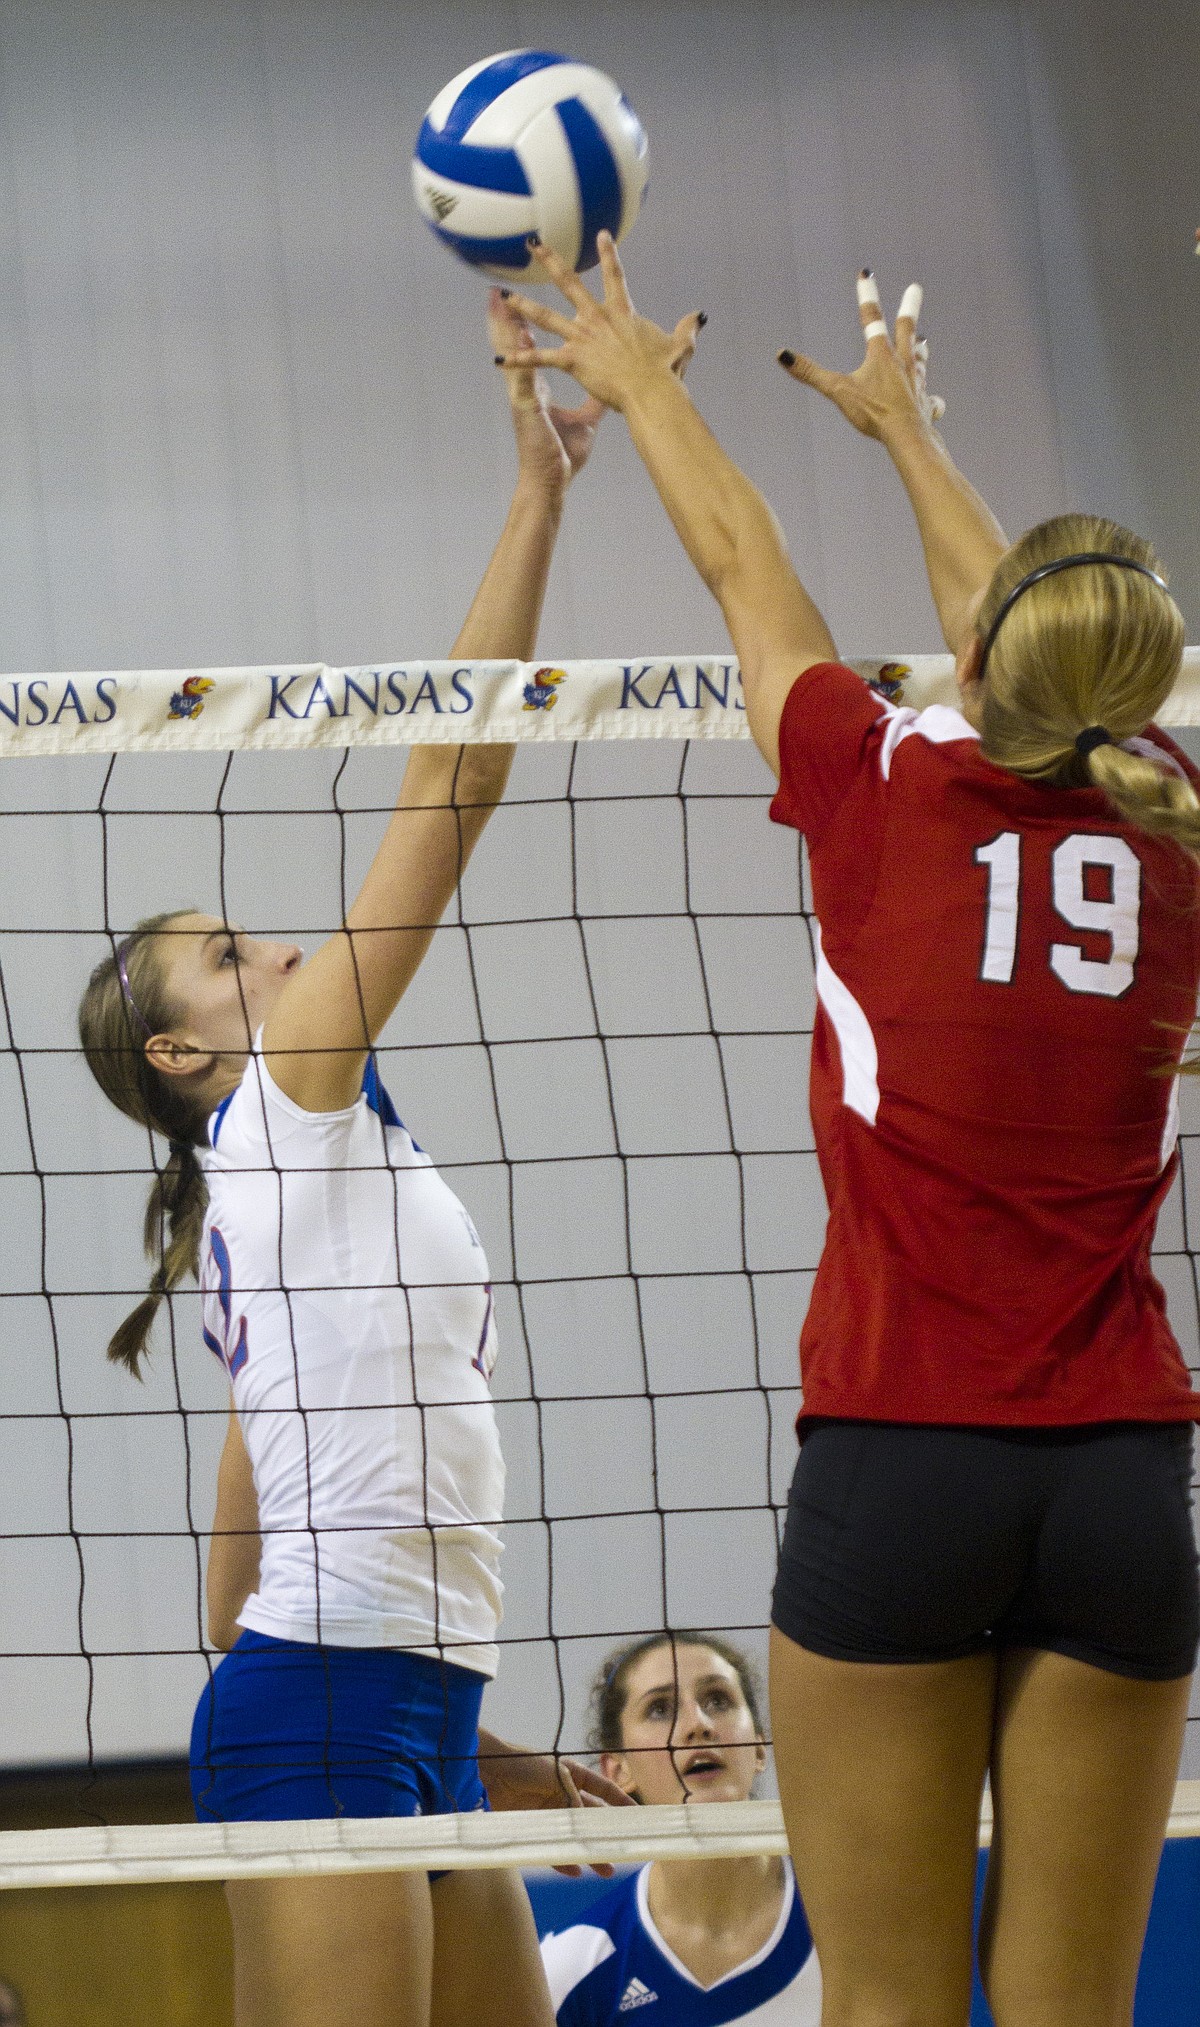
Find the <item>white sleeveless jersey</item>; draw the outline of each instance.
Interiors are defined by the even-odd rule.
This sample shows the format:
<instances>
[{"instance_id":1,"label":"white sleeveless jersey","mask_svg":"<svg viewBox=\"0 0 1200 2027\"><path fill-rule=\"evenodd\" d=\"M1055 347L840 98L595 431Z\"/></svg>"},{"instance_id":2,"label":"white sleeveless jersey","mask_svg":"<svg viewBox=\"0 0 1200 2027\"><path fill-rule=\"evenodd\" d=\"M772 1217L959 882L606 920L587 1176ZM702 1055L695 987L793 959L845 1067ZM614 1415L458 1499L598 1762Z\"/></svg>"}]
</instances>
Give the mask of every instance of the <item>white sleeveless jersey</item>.
<instances>
[{"instance_id":1,"label":"white sleeveless jersey","mask_svg":"<svg viewBox=\"0 0 1200 2027\"><path fill-rule=\"evenodd\" d=\"M209 1191L201 1269L205 1342L225 1363L254 1477L263 1542L259 1584L239 1616L243 1626L275 1637L349 1647L410 1647L494 1675L502 1585L498 1575L504 1472L488 1381L497 1348L486 1258L468 1214L399 1121L369 1059L363 1093L352 1108L324 1115L307 1112L283 1094L264 1065L257 1044L241 1084L209 1121L210 1148L199 1152Z\"/></svg>"}]
</instances>

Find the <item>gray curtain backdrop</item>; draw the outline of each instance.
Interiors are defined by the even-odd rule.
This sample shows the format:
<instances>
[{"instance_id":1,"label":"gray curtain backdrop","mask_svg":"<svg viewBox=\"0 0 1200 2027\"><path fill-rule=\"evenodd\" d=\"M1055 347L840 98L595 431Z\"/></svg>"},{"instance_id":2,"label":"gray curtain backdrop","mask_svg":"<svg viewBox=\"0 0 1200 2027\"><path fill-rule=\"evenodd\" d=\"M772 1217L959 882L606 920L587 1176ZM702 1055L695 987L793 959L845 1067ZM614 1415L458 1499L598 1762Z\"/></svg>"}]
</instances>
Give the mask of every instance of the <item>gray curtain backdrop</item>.
<instances>
[{"instance_id":1,"label":"gray curtain backdrop","mask_svg":"<svg viewBox=\"0 0 1200 2027\"><path fill-rule=\"evenodd\" d=\"M884 459L772 363L781 343L848 365L858 357L853 277L872 263L889 307L918 278L952 449L1012 530L1073 504L1104 510L1153 536L1200 638L1196 443L1200 317L1193 104L1200 20L1190 3L894 4L402 4L317 0L0 0L0 670L9 671L389 659L445 651L488 554L514 469L506 417L482 327L482 286L438 247L412 213L407 164L422 110L454 71L489 51L535 43L595 61L620 79L651 134L652 189L626 254L638 300L663 321L702 306L711 319L690 381L704 413L768 493L845 653L901 653L939 646L915 537ZM656 1623L761 1628L793 1440L795 1340L823 1224L803 1095L811 991L795 843L764 823L765 774L753 752L720 746L688 758L663 750L527 753L464 891L464 929L448 926L387 1037L394 1095L481 1225L497 1278L528 1283L502 1292L501 1410L510 1469L508 1652L487 1709L497 1729L580 1745L585 1681L617 1632ZM210 1520L224 1393L188 1297L143 1389L104 1368L103 1342L140 1278L141 1176L146 1142L107 1112L71 1053L77 992L111 922L218 892L250 927L313 938L341 906L329 755L239 759L222 791L220 759L103 761L9 762L0 778L0 940L7 995L0 1078L0 1762L77 1759L90 1739L102 1756L182 1750L200 1682L196 1543ZM725 638L614 418L570 504L541 641L552 658L720 649ZM399 769L391 755L353 755L341 787L351 877L365 864ZM1195 1303L1178 1197L1163 1220L1164 1273L1189 1357L1197 1360Z\"/></svg>"}]
</instances>

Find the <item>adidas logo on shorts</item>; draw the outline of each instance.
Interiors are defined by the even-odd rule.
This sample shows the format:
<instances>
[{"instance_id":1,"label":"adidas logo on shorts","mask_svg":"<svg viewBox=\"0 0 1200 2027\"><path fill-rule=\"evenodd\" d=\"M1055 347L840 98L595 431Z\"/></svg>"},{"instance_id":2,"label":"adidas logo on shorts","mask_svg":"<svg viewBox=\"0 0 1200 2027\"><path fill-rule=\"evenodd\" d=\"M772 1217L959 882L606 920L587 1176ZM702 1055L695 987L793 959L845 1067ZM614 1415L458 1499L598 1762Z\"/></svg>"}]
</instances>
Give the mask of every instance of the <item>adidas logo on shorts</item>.
<instances>
[{"instance_id":1,"label":"adidas logo on shorts","mask_svg":"<svg viewBox=\"0 0 1200 2027\"><path fill-rule=\"evenodd\" d=\"M647 1987L636 1975L631 1979L624 1992L619 2003L618 2012L624 2014L647 2004L657 2001L658 1995Z\"/></svg>"}]
</instances>

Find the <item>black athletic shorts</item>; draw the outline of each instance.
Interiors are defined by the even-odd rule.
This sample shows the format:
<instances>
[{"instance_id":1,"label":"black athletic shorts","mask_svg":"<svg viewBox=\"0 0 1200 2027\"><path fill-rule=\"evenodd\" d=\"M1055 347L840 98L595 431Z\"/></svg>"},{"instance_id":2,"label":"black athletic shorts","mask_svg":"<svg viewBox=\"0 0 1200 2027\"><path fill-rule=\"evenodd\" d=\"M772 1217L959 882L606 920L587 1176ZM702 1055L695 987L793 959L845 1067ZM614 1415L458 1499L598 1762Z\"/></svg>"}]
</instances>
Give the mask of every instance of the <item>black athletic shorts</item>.
<instances>
[{"instance_id":1,"label":"black athletic shorts","mask_svg":"<svg viewBox=\"0 0 1200 2027\"><path fill-rule=\"evenodd\" d=\"M812 1652L853 1662L913 1663L951 1660L995 1647L1051 1650L1127 1677L1166 1681L1192 1672L1200 1639L1200 1593L1191 1506L1192 1424L1102 1424L1064 1430L965 1428L821 1419L808 1427L795 1471L773 1599L772 1620L782 1633Z\"/></svg>"}]
</instances>

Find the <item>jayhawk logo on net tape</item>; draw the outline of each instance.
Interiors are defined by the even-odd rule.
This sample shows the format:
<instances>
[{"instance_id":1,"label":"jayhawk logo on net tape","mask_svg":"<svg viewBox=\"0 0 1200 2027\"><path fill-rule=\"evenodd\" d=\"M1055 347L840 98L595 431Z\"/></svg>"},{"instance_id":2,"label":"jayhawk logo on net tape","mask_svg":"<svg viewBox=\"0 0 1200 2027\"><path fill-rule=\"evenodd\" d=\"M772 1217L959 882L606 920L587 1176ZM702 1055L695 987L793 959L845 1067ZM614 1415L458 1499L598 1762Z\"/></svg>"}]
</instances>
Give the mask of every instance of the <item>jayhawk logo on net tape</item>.
<instances>
[{"instance_id":1,"label":"jayhawk logo on net tape","mask_svg":"<svg viewBox=\"0 0 1200 2027\"><path fill-rule=\"evenodd\" d=\"M168 714L170 718L184 720L195 719L203 711L205 695L215 687L211 680L200 676L191 676L183 684L180 690L172 694L169 701Z\"/></svg>"},{"instance_id":2,"label":"jayhawk logo on net tape","mask_svg":"<svg viewBox=\"0 0 1200 2027\"><path fill-rule=\"evenodd\" d=\"M558 685L566 680L566 673L562 668L543 667L536 671L531 681L523 687L523 710L547 710L553 708L557 700Z\"/></svg>"}]
</instances>

